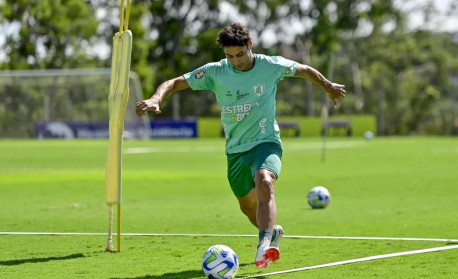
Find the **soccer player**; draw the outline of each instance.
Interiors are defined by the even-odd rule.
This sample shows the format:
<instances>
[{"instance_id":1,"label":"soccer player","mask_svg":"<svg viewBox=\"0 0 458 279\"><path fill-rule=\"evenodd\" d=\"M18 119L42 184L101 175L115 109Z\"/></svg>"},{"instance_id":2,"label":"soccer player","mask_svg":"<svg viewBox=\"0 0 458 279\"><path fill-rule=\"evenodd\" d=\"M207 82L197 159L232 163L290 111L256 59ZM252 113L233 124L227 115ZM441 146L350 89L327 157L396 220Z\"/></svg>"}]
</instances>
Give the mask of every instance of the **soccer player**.
<instances>
[{"instance_id":1,"label":"soccer player","mask_svg":"<svg viewBox=\"0 0 458 279\"><path fill-rule=\"evenodd\" d=\"M282 147L279 128L275 119L277 83L285 77L299 77L318 84L323 88L334 105L345 96L344 85L331 82L314 68L277 56L269 56L252 53L252 43L248 29L243 24L233 23L223 28L218 35L217 41L224 51L226 58L214 63L209 63L181 76L166 81L159 86L153 96L136 104L136 112L140 117L148 111L153 111L157 114L161 114L160 105L162 100L177 91L189 88L193 90L209 90L214 92L218 103L221 108L221 119L226 138L226 150L228 169L228 178L230 186L239 203L241 211L245 214L253 225L259 229L259 241L255 261L256 266L264 268L279 258L279 241L284 233L283 228L274 224L276 217L276 205L274 197L274 185L279 176L281 168Z\"/></svg>"}]
</instances>

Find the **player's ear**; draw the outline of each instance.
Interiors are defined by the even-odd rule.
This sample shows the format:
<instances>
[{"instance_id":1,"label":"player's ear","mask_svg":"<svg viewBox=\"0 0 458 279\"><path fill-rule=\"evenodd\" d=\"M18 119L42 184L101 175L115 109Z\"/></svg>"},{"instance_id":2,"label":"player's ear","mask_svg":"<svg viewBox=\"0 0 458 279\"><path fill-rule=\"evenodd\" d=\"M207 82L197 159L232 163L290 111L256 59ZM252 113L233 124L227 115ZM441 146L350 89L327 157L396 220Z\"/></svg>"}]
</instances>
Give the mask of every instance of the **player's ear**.
<instances>
[{"instance_id":1,"label":"player's ear","mask_svg":"<svg viewBox=\"0 0 458 279\"><path fill-rule=\"evenodd\" d=\"M251 51L252 47L252 42L251 39L248 43L248 49L250 49Z\"/></svg>"}]
</instances>

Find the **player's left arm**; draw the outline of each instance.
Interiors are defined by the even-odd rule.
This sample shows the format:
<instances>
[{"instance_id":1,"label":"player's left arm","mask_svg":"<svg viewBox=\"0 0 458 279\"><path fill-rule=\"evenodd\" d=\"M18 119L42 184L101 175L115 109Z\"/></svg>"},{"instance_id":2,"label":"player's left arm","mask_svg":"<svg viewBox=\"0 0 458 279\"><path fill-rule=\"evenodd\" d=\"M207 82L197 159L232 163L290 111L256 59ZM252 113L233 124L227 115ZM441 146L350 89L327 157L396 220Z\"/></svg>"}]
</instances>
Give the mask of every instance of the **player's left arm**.
<instances>
[{"instance_id":1,"label":"player's left arm","mask_svg":"<svg viewBox=\"0 0 458 279\"><path fill-rule=\"evenodd\" d=\"M345 97L346 93L345 89L345 85L334 83L325 78L320 72L312 67L302 64L296 62L296 71L293 77L300 77L317 84L324 88L328 96L334 105L335 106L337 105L337 101Z\"/></svg>"}]
</instances>

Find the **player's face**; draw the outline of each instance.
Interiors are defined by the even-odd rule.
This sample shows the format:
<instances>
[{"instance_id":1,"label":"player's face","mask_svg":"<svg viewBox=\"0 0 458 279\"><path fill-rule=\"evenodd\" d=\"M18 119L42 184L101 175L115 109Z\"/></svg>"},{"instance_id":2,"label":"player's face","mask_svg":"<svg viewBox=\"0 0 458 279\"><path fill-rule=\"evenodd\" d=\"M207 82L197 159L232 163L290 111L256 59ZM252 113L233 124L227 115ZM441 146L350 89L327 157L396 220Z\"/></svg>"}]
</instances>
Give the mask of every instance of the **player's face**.
<instances>
[{"instance_id":1,"label":"player's face","mask_svg":"<svg viewBox=\"0 0 458 279\"><path fill-rule=\"evenodd\" d=\"M228 60L238 71L246 71L250 69L253 65L253 55L251 49L251 42L250 45L246 46L234 46L224 47L224 51Z\"/></svg>"}]
</instances>

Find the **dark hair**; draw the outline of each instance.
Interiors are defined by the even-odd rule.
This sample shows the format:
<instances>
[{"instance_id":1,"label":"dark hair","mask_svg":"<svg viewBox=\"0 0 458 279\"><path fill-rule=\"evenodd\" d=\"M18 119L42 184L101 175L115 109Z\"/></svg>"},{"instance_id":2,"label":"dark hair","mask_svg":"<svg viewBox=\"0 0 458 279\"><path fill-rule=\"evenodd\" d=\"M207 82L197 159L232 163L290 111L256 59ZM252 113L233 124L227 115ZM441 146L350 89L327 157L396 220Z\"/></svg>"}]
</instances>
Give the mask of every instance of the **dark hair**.
<instances>
[{"instance_id":1,"label":"dark hair","mask_svg":"<svg viewBox=\"0 0 458 279\"><path fill-rule=\"evenodd\" d=\"M238 46L248 46L249 42L251 42L251 38L248 29L243 24L237 23L231 23L225 27L220 31L218 35L217 42L221 47Z\"/></svg>"}]
</instances>

